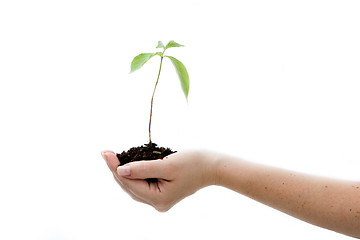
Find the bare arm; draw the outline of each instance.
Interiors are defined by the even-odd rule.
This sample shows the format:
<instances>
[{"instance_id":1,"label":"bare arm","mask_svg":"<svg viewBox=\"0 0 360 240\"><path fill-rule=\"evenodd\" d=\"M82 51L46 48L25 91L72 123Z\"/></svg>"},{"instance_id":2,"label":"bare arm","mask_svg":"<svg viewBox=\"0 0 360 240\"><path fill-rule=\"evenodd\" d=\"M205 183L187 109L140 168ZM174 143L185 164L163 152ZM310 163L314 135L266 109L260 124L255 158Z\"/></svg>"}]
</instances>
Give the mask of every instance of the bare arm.
<instances>
[{"instance_id":1,"label":"bare arm","mask_svg":"<svg viewBox=\"0 0 360 240\"><path fill-rule=\"evenodd\" d=\"M289 171L244 161L239 159L225 156L220 156L217 172L218 177L217 184L226 187L297 218L312 224L354 237L360 238L360 183L356 182L344 181L318 177Z\"/></svg>"},{"instance_id":2,"label":"bare arm","mask_svg":"<svg viewBox=\"0 0 360 240\"><path fill-rule=\"evenodd\" d=\"M249 162L233 157L201 151L179 152L171 155L161 160L133 162L118 168L119 162L113 152L107 150L103 155L115 179L124 190L135 200L151 205L159 211L166 211L182 199L209 185L218 185L228 188L304 221L325 228L354 237L360 238L360 182L353 182L324 178L302 174ZM157 183L148 183L145 178L159 178Z\"/></svg>"}]
</instances>

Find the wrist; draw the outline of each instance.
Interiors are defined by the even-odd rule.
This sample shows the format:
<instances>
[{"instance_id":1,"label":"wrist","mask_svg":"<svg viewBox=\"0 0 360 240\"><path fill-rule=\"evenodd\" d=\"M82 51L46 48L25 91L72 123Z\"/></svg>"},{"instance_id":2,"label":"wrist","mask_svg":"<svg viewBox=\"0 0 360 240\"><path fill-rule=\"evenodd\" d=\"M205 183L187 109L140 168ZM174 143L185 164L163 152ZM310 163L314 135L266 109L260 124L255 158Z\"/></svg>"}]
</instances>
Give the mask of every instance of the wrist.
<instances>
[{"instance_id":1,"label":"wrist","mask_svg":"<svg viewBox=\"0 0 360 240\"><path fill-rule=\"evenodd\" d=\"M206 152L201 152L201 158L204 163L204 186L219 185L220 179L219 170L221 163L222 159L219 153L208 151L204 151Z\"/></svg>"},{"instance_id":2,"label":"wrist","mask_svg":"<svg viewBox=\"0 0 360 240\"><path fill-rule=\"evenodd\" d=\"M213 154L213 167L212 174L213 176L212 181L212 185L215 185L224 187L228 187L233 183L234 179L237 179L238 183L244 180L244 177L246 177L246 174L244 174L244 169L245 169L247 165L245 161L239 158L223 154L215 153L217 154Z\"/></svg>"}]
</instances>

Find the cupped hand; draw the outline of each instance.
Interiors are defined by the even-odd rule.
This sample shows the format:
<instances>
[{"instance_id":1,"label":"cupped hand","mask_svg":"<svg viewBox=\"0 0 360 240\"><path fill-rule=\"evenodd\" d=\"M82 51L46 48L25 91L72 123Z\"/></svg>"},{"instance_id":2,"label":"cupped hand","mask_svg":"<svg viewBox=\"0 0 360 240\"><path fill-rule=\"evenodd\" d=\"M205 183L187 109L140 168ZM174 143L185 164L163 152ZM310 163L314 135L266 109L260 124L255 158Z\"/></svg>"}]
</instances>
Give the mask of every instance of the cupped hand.
<instances>
[{"instance_id":1,"label":"cupped hand","mask_svg":"<svg viewBox=\"0 0 360 240\"><path fill-rule=\"evenodd\" d=\"M212 153L199 151L178 152L168 156L163 159L147 161L132 162L122 166L119 166L120 163L113 151L103 151L102 154L115 179L118 183L134 200L151 205L157 210L163 212L167 211L178 202L184 198L194 193L198 190L209 185L215 184L216 180L216 155ZM157 182L149 182L145 180L149 178L156 178Z\"/></svg>"}]
</instances>

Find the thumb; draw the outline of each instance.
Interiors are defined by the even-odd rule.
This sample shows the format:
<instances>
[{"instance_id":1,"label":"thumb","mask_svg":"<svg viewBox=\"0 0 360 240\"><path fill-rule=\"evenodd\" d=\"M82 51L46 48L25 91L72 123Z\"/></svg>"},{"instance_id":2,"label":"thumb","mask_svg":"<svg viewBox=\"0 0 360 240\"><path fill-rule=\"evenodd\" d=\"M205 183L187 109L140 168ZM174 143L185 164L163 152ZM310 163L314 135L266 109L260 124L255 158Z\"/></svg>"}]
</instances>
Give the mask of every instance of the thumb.
<instances>
[{"instance_id":1,"label":"thumb","mask_svg":"<svg viewBox=\"0 0 360 240\"><path fill-rule=\"evenodd\" d=\"M157 178L166 179L167 175L167 173L165 170L166 165L163 160L159 159L160 160L150 160L133 162L122 166L117 167L117 173L121 176L127 178L134 179L138 179Z\"/></svg>"}]
</instances>

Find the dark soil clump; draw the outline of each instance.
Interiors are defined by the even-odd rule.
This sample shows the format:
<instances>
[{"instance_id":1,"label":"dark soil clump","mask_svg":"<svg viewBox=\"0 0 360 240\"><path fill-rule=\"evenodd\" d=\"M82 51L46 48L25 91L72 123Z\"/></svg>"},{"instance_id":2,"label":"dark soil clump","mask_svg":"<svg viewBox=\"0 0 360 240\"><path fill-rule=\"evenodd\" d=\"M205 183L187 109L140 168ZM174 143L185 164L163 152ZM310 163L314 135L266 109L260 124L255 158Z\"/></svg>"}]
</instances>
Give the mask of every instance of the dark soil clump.
<instances>
[{"instance_id":1,"label":"dark soil clump","mask_svg":"<svg viewBox=\"0 0 360 240\"><path fill-rule=\"evenodd\" d=\"M150 144L145 144L142 146L130 148L128 151L124 151L121 153L116 154L120 162L120 166L121 166L130 162L145 160L153 160L162 159L167 156L171 154L177 152L170 149L171 148L157 147L157 144L153 143L148 143ZM157 179L150 178L152 179L146 179L149 183L152 182L157 182Z\"/></svg>"}]
</instances>

